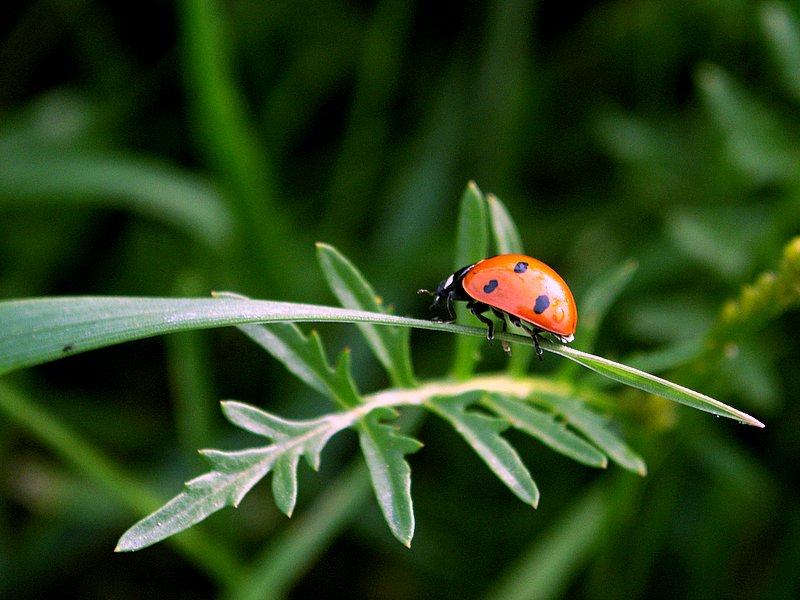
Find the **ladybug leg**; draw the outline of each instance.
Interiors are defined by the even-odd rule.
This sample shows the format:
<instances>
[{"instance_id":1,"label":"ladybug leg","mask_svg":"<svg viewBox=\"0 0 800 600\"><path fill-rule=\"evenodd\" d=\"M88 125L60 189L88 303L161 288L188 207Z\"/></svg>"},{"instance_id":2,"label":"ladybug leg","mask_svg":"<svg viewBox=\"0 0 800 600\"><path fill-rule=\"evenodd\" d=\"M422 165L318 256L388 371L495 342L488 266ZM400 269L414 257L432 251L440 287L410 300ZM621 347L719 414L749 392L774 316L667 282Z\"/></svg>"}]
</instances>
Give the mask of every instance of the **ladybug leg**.
<instances>
[{"instance_id":1,"label":"ladybug leg","mask_svg":"<svg viewBox=\"0 0 800 600\"><path fill-rule=\"evenodd\" d=\"M489 307L485 304L473 301L466 304L471 313L475 316L482 322L487 325L487 340L491 343L494 338L494 322L483 314Z\"/></svg>"},{"instance_id":2,"label":"ladybug leg","mask_svg":"<svg viewBox=\"0 0 800 600\"><path fill-rule=\"evenodd\" d=\"M445 305L447 313L447 320L442 319L442 322L449 323L455 322L456 318L453 306L453 301L452 296L448 294L445 301Z\"/></svg>"},{"instance_id":3,"label":"ladybug leg","mask_svg":"<svg viewBox=\"0 0 800 600\"><path fill-rule=\"evenodd\" d=\"M508 322L506 317L506 313L495 308L491 307L493 313L500 319L502 323L502 327L501 332L506 334L507 330ZM501 340L501 344L503 349L507 355L511 355L511 350L510 346L506 340Z\"/></svg>"},{"instance_id":4,"label":"ladybug leg","mask_svg":"<svg viewBox=\"0 0 800 600\"><path fill-rule=\"evenodd\" d=\"M535 349L538 357L541 362L543 359L543 353L539 344L539 330L536 328L532 328L528 326L523 322L520 321L518 324L521 327L530 335L534 343Z\"/></svg>"}]
</instances>

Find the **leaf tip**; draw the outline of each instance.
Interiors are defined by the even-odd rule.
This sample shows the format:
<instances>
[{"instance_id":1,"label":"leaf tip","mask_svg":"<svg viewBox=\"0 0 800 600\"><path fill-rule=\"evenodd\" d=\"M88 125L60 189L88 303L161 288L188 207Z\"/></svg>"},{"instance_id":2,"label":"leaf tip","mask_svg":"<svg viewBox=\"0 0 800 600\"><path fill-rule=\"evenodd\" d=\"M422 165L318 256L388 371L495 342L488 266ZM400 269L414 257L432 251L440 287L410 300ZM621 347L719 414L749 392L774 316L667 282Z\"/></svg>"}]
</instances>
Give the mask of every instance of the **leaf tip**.
<instances>
[{"instance_id":1,"label":"leaf tip","mask_svg":"<svg viewBox=\"0 0 800 600\"><path fill-rule=\"evenodd\" d=\"M129 540L126 540L126 536L124 534L119 540L114 550L115 553L131 552L140 549L141 547L140 545L133 543Z\"/></svg>"}]
</instances>

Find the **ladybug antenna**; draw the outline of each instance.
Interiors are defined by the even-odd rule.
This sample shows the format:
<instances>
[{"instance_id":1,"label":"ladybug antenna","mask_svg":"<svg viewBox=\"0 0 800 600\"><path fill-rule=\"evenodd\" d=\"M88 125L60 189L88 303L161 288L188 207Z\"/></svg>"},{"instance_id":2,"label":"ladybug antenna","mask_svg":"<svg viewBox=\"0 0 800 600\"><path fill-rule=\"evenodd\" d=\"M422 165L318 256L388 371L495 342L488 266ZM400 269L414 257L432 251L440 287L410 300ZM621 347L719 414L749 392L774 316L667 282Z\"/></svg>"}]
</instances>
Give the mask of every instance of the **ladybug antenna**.
<instances>
[{"instance_id":1,"label":"ladybug antenna","mask_svg":"<svg viewBox=\"0 0 800 600\"><path fill-rule=\"evenodd\" d=\"M418 291L417 289L417 294L426 294L432 296L436 295L432 292L428 290L424 289L419 289Z\"/></svg>"}]
</instances>

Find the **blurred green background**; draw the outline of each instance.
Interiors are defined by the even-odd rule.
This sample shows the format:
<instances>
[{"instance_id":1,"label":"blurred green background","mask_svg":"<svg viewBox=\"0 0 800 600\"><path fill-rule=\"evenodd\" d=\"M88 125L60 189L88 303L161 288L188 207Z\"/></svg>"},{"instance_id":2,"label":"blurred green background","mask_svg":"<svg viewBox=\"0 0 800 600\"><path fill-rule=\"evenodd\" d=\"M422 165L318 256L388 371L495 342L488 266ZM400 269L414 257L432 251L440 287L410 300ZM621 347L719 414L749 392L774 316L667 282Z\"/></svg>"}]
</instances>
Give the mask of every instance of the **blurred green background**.
<instances>
[{"instance_id":1,"label":"blurred green background","mask_svg":"<svg viewBox=\"0 0 800 600\"><path fill-rule=\"evenodd\" d=\"M418 530L410 552L393 539L368 493L355 510L331 518L357 443L345 434L326 449L320 474L301 467L300 503L291 521L278 513L263 483L234 511L225 509L200 527L235 563L217 571L170 543L122 556L112 552L118 536L141 516L62 459L30 429L0 414L0 596L12 598L244 597L248 582L279 566L258 564L284 540L303 538L311 544L284 554L295 570L289 597L434 598L508 597L501 586L515 580L536 582L530 598L796 598L800 593L800 525L797 343L796 280L786 303L765 296L724 359L673 359L716 327L723 304L765 271L777 269L785 246L800 229L800 7L795 3L733 1L477 2L203 1L115 4L77 0L41 0L7 6L0 33L0 298L78 294L201 296L222 288L261 298L332 304L315 261L314 241L328 241L349 256L397 313L425 318L429 301L414 294L450 274L458 200L469 179L503 199L521 230L528 253L554 266L570 284L578 301L595 281L628 258L638 261L639 271L600 329L597 353L625 361L635 356L672 367L664 375L753 414L768 426L758 431L615 389L628 439L646 458L651 473L644 480L614 467L597 473L512 434L543 494L537 512L515 500L448 427L430 419L418 436L427 446L410 459ZM74 430L119 469L166 500L203 469L196 447L242 448L254 441L221 420L217 400L234 397L288 417L318 415L330 408L232 329L140 341L26 370L3 380L46 412L47 422ZM320 326L328 348L352 347L358 387L369 392L388 383L352 326ZM414 331L414 359L421 377L440 376L450 363L451 336ZM485 349L487 369L504 364L501 350ZM550 355L534 371L545 373L560 361Z\"/></svg>"}]
</instances>

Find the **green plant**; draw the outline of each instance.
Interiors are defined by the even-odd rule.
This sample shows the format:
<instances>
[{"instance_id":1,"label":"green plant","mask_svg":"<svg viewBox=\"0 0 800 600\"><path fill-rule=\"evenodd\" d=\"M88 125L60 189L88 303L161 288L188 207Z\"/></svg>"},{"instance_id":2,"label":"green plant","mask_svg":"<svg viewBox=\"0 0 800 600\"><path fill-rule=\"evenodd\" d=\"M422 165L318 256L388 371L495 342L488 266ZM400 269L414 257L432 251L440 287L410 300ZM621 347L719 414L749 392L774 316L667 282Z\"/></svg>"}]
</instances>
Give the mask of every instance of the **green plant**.
<instances>
[{"instance_id":1,"label":"green plant","mask_svg":"<svg viewBox=\"0 0 800 600\"><path fill-rule=\"evenodd\" d=\"M298 493L297 471L301 457L314 469L319 467L322 450L333 435L347 428L355 429L378 503L393 535L408 547L414 534L410 467L405 457L422 447L413 434L426 412L440 417L456 430L495 474L521 500L536 507L540 493L526 465L502 433L510 427L526 433L563 455L588 466L605 468L609 459L627 470L645 475L645 463L610 425L607 414L614 405L613 397L593 380L580 380L568 365L552 376L526 375L531 355L529 337L512 333L497 336L514 344L515 352L504 373L474 375L477 360L475 346L484 336L484 329L395 316L386 308L360 272L331 245L317 244L317 256L324 275L343 308L254 300L230 293L217 293L213 299L87 297L20 300L0 303L0 374L79 352L138 338L191 329L235 325L312 389L330 398L335 411L310 420L288 420L235 400L222 402L223 413L232 424L269 440L268 445L236 451L202 450L213 470L188 482L182 493L128 530L119 541L118 551L138 550L185 530L226 505L236 506L247 492L270 472L276 506L288 516L293 513ZM470 184L462 197L455 265L461 265L489 253L489 232L498 252L521 251L520 237L503 204ZM707 396L649 374L578 349L543 341L541 347L617 382L705 411L762 428L759 420ZM351 375L350 352L343 351L332 366L316 331L306 335L295 323L307 321L354 322L387 372L392 388L361 395ZM414 377L408 337L413 327L460 333L449 374L442 379L420 382ZM626 263L588 294L576 343L590 351L598 327L614 298L620 294L634 269ZM399 419L401 409L424 408Z\"/></svg>"}]
</instances>

